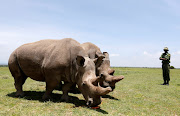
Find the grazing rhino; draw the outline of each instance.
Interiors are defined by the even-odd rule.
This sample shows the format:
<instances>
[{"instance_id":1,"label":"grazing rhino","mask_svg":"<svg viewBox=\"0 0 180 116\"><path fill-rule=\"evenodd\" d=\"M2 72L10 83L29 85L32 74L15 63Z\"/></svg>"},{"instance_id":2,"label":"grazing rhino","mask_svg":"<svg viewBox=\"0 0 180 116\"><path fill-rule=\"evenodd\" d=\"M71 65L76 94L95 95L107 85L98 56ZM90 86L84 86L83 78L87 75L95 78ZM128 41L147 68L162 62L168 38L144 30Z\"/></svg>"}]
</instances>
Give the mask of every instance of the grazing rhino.
<instances>
[{"instance_id":1,"label":"grazing rhino","mask_svg":"<svg viewBox=\"0 0 180 116\"><path fill-rule=\"evenodd\" d=\"M123 76L113 76L113 75L115 71L115 70L110 69L110 63L109 54L107 52L103 52L103 54L100 49L100 48L93 44L89 42L88 42L86 43L81 44L81 45L83 48L87 53L90 58L93 59L97 58L101 56L105 56L100 58L104 58L102 59L99 58L95 64L96 64L96 76L100 76L100 86L105 87L111 87L112 90L116 89L115 88L115 83L123 79L125 77Z\"/></svg>"},{"instance_id":2,"label":"grazing rhino","mask_svg":"<svg viewBox=\"0 0 180 116\"><path fill-rule=\"evenodd\" d=\"M43 94L43 99L49 99L52 92L58 84L62 81L64 81L64 84L62 88L63 94L61 98L63 100L68 100L68 91L72 84L77 84L79 89L83 95L86 101L88 106L98 106L101 102L101 96L106 94L113 90L109 87L105 88L98 86L99 80L96 76L95 71L95 65L93 60L89 58L85 51L78 42L70 38L66 38L61 40L43 40L36 42L22 45L13 52L10 56L8 63L10 71L15 80L16 96L24 96L24 91L23 93L22 87L27 77L29 77L34 80L46 82L46 90L44 96Z\"/></svg>"}]
</instances>

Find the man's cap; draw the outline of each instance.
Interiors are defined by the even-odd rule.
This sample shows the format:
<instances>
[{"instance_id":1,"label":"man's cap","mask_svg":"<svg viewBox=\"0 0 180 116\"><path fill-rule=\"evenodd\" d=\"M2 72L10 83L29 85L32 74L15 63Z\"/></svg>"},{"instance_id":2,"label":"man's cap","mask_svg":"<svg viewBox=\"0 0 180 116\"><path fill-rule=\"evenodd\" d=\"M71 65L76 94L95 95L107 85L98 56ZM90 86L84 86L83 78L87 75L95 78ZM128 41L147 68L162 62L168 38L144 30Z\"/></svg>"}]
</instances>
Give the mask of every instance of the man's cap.
<instances>
[{"instance_id":1,"label":"man's cap","mask_svg":"<svg viewBox=\"0 0 180 116\"><path fill-rule=\"evenodd\" d=\"M168 47L164 47L164 51L169 51Z\"/></svg>"}]
</instances>

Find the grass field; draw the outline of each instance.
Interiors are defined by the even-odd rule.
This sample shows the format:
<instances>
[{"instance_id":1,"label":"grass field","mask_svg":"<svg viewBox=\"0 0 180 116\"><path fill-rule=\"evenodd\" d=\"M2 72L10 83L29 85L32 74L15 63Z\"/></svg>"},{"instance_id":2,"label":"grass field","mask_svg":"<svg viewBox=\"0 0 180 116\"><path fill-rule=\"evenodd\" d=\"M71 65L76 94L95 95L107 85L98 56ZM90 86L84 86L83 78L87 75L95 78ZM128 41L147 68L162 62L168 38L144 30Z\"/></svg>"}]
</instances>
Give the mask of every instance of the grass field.
<instances>
[{"instance_id":1,"label":"grass field","mask_svg":"<svg viewBox=\"0 0 180 116\"><path fill-rule=\"evenodd\" d=\"M60 102L60 98L63 92L54 90L52 95L53 99L52 101L43 102L41 99L45 89L45 83L35 81L28 78L26 82L23 87L26 95L24 98L15 98L14 96L15 94L14 81L7 67L0 67L0 115L9 115L18 116L20 115L25 116L40 115L61 116L59 115L68 116L91 116L98 115L120 116L120 115L124 116L128 115L132 116L137 115L166 116L180 116L180 69L175 69L171 70L171 80L169 86L161 85L163 83L162 76L162 70L153 68L113 68L116 70L115 75L124 75L125 79L121 81L116 84L116 89L112 92L102 98L102 102L99 109L94 110L86 107L84 99L82 94L69 94L72 99L69 103L64 102Z\"/></svg>"}]
</instances>

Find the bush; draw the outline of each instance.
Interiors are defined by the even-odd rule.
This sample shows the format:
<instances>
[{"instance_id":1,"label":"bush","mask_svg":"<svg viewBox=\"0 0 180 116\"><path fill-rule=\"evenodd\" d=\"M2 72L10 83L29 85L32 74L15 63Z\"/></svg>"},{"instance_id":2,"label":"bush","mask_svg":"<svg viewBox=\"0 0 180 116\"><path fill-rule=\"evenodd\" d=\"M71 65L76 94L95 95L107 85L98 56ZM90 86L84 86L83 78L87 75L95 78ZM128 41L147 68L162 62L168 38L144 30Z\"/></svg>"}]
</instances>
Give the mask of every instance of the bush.
<instances>
[{"instance_id":1,"label":"bush","mask_svg":"<svg viewBox=\"0 0 180 116\"><path fill-rule=\"evenodd\" d=\"M170 69L175 69L175 67L174 66L170 66Z\"/></svg>"}]
</instances>

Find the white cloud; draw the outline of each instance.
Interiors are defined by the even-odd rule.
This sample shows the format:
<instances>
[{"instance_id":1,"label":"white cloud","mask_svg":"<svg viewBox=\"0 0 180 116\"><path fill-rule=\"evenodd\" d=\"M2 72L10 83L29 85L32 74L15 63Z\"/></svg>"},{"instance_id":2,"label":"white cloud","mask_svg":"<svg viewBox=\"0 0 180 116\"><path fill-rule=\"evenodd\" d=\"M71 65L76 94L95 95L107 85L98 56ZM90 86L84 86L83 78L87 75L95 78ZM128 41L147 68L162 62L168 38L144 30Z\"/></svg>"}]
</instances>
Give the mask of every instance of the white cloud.
<instances>
[{"instance_id":1,"label":"white cloud","mask_svg":"<svg viewBox=\"0 0 180 116\"><path fill-rule=\"evenodd\" d=\"M144 51L143 54L148 56L152 56L152 54L147 53L149 52Z\"/></svg>"},{"instance_id":2,"label":"white cloud","mask_svg":"<svg viewBox=\"0 0 180 116\"><path fill-rule=\"evenodd\" d=\"M145 51L142 53L146 56L148 56L152 58L156 58L160 57L161 53L162 52L150 53L146 51Z\"/></svg>"},{"instance_id":3,"label":"white cloud","mask_svg":"<svg viewBox=\"0 0 180 116\"><path fill-rule=\"evenodd\" d=\"M110 57L113 57L120 56L120 54L110 54Z\"/></svg>"},{"instance_id":4,"label":"white cloud","mask_svg":"<svg viewBox=\"0 0 180 116\"><path fill-rule=\"evenodd\" d=\"M173 52L172 55L180 55L180 51L175 51L177 52Z\"/></svg>"}]
</instances>

